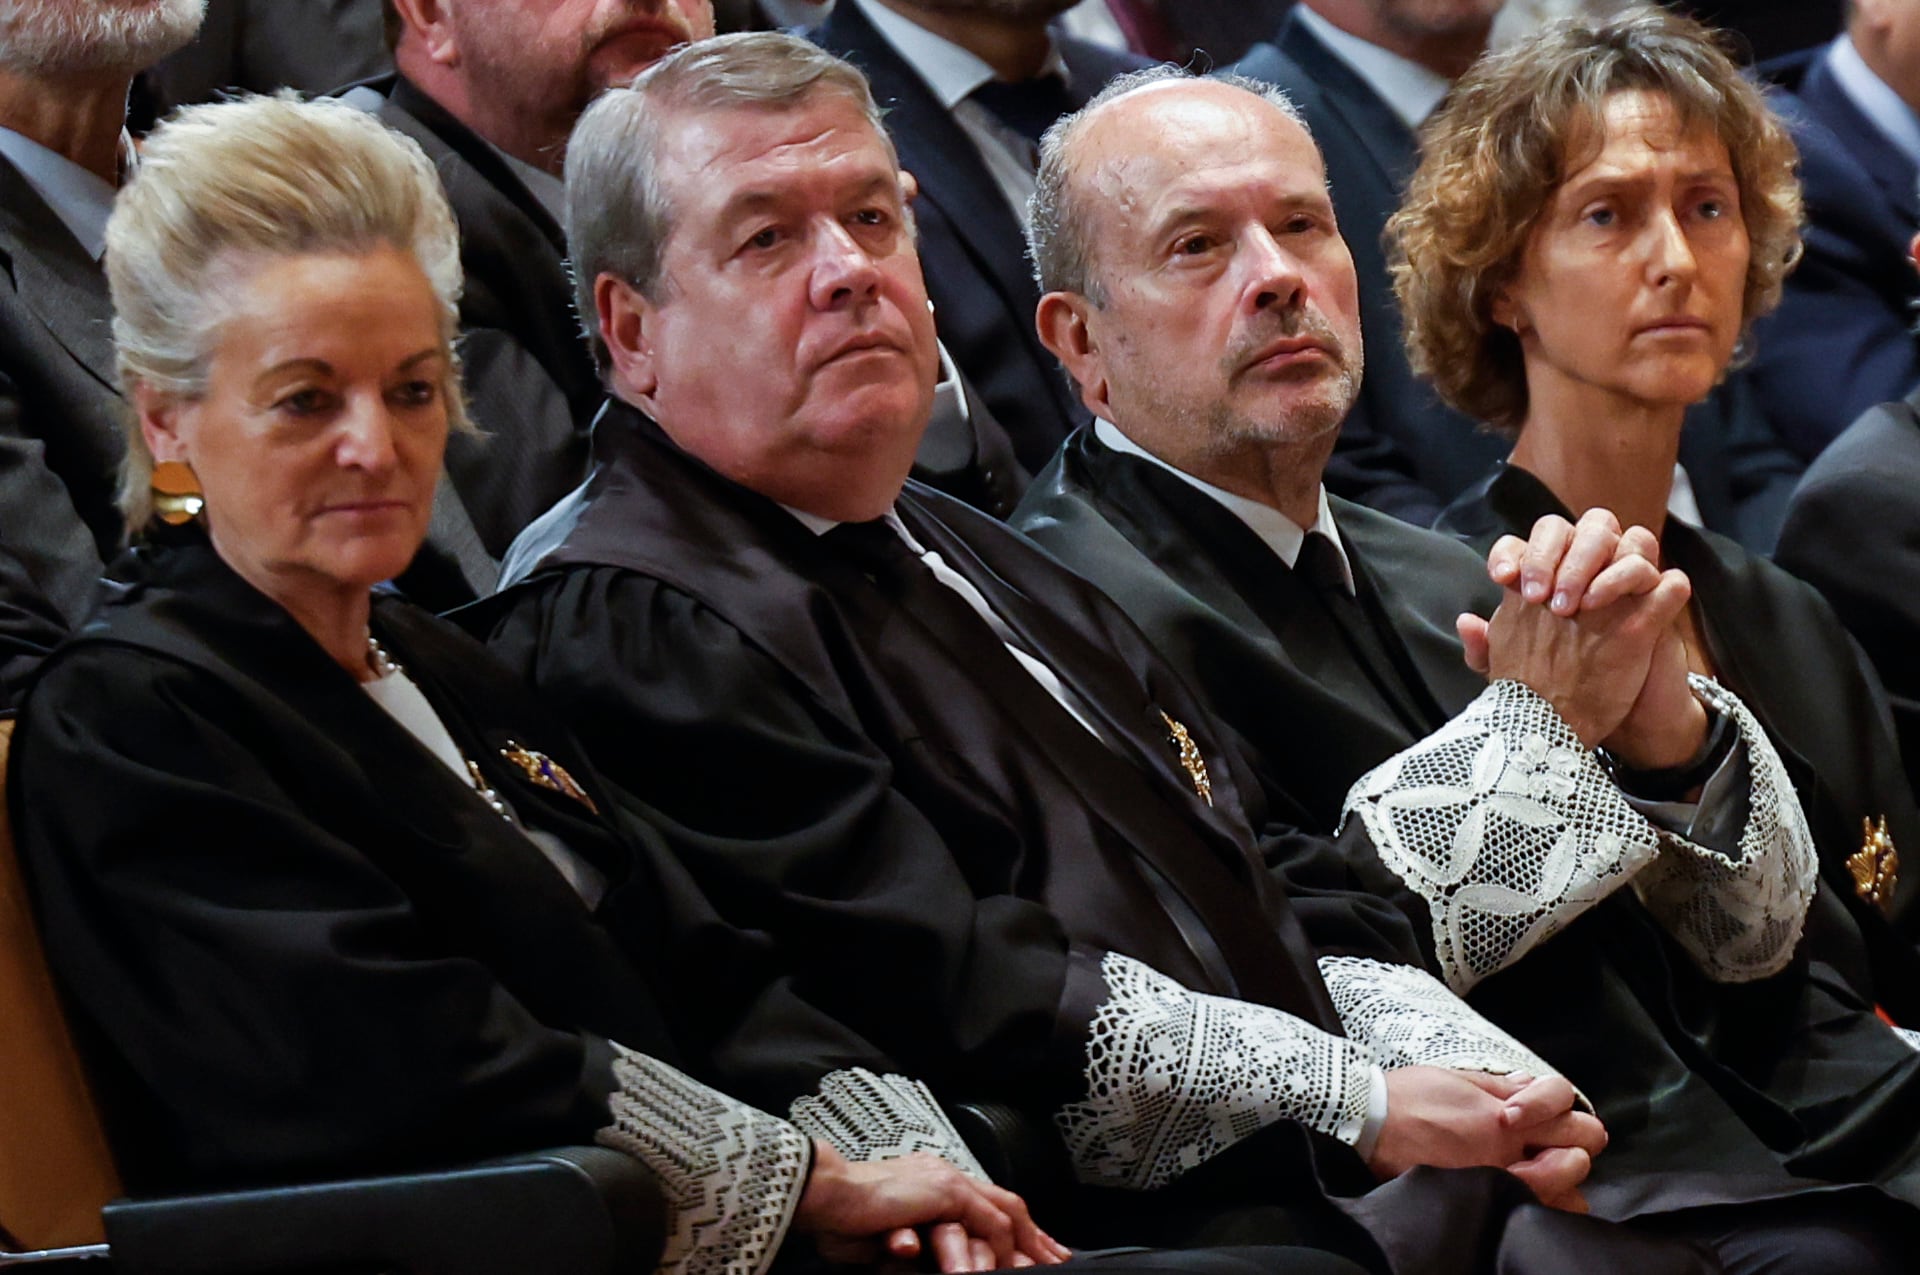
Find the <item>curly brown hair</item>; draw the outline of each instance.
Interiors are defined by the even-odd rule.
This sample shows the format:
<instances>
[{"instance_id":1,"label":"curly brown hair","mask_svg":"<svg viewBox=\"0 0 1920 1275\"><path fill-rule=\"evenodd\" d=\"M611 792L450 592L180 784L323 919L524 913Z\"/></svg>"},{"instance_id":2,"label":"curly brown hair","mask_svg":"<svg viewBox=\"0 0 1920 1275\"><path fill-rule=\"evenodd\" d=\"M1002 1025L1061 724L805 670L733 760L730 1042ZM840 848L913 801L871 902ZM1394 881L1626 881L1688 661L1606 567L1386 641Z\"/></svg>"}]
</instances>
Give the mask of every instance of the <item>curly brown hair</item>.
<instances>
[{"instance_id":1,"label":"curly brown hair","mask_svg":"<svg viewBox=\"0 0 1920 1275\"><path fill-rule=\"evenodd\" d=\"M1781 122L1707 27L1667 10L1636 6L1606 21L1564 20L1474 65L1422 132L1422 160L1386 231L1410 364L1448 403L1504 434L1516 434L1528 408L1528 395L1519 339L1490 316L1494 297L1514 277L1537 222L1565 178L1591 162L1604 143L1604 103L1614 93L1639 89L1669 100L1685 128L1707 128L1728 147L1751 251L1744 293L1742 345L1754 321L1777 305L1784 278L1800 255L1802 210L1795 147Z\"/></svg>"}]
</instances>

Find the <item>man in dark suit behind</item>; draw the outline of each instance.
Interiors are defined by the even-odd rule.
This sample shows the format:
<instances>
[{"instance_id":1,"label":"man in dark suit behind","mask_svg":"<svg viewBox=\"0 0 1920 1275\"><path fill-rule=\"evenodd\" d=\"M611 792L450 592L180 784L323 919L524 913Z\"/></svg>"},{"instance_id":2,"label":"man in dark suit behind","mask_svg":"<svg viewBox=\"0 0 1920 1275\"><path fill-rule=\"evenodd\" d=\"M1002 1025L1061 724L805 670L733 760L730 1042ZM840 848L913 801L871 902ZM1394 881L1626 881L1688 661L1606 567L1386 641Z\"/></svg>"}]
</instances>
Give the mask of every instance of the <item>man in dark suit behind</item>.
<instances>
[{"instance_id":1,"label":"man in dark suit behind","mask_svg":"<svg viewBox=\"0 0 1920 1275\"><path fill-rule=\"evenodd\" d=\"M129 86L138 72L191 39L202 17L202 0L137 0L102 16L82 16L59 5L9 5L0 16L0 301L0 545L14 561L0 581L0 605L37 618L34 627L44 635L47 616L72 627L86 615L103 563L117 552L123 528L113 494L123 445L110 325L111 309L101 262L106 221L117 185L135 160L122 132ZM24 657L11 670L24 673Z\"/></svg>"},{"instance_id":2,"label":"man in dark suit behind","mask_svg":"<svg viewBox=\"0 0 1920 1275\"><path fill-rule=\"evenodd\" d=\"M1447 94L1452 82L1485 49L1501 0L1299 0L1269 45L1256 46L1233 69L1283 89L1295 100L1325 154L1329 183L1359 279L1368 376L1326 472L1330 491L1426 526L1445 505L1507 454L1508 446L1441 402L1407 365L1382 234L1416 162L1415 130ZM1696 507L1681 514L1763 551L1769 548L1799 463L1775 443L1750 386L1737 377L1691 413L1681 452Z\"/></svg>"},{"instance_id":3,"label":"man in dark suit behind","mask_svg":"<svg viewBox=\"0 0 1920 1275\"><path fill-rule=\"evenodd\" d=\"M1787 279L1780 308L1755 326L1756 355L1751 369L1777 433L1787 445L1809 462L1869 407L1904 396L1920 383L1920 346L1912 332L1920 284L1907 264L1908 246L1920 228L1920 7L1898 0L1855 0L1845 33L1830 43L1762 69L1786 90L1774 98L1800 152L1807 221L1804 257Z\"/></svg>"},{"instance_id":4,"label":"man in dark suit behind","mask_svg":"<svg viewBox=\"0 0 1920 1275\"><path fill-rule=\"evenodd\" d=\"M1076 38L1054 39L1047 24L1076 0L1026 0L1014 5L979 0L840 0L827 20L810 34L815 43L851 61L869 76L904 166L918 180L919 251L941 339L1010 435L1022 466L1036 470L1084 416L1058 368L1033 331L1032 312L1038 298L1024 250L1025 199L1031 193L1034 148L1039 132L1057 116L1084 103L1114 75L1146 63Z\"/></svg>"}]
</instances>

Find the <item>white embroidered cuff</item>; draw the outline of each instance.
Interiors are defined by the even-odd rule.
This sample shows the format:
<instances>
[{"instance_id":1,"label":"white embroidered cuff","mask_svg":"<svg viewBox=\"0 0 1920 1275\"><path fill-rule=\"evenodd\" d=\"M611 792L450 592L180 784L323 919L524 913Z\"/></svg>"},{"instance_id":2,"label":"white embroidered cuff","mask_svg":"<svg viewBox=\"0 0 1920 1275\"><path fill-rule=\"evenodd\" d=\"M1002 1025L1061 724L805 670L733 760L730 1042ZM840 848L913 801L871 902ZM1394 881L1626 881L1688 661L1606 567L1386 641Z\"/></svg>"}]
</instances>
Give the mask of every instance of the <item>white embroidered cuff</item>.
<instances>
[{"instance_id":1,"label":"white embroidered cuff","mask_svg":"<svg viewBox=\"0 0 1920 1275\"><path fill-rule=\"evenodd\" d=\"M1656 856L1659 843L1654 827L1628 805L1594 758L1547 701L1516 681L1494 681L1459 717L1361 777L1347 796L1345 817L1359 816L1384 865L1427 902L1438 961L1448 986L1463 994L1485 977L1507 966L1621 886Z\"/></svg>"},{"instance_id":2,"label":"white embroidered cuff","mask_svg":"<svg viewBox=\"0 0 1920 1275\"><path fill-rule=\"evenodd\" d=\"M1415 967L1355 957L1322 957L1317 964L1350 1039L1364 1044L1384 1068L1418 1065L1501 1074L1523 1071L1537 1077L1560 1074L1542 1058L1464 1002L1431 974Z\"/></svg>"},{"instance_id":3,"label":"white embroidered cuff","mask_svg":"<svg viewBox=\"0 0 1920 1275\"><path fill-rule=\"evenodd\" d=\"M826 1141L851 1161L880 1161L923 1151L936 1155L978 1180L990 1179L924 1084L901 1075L879 1075L862 1067L833 1072L821 1080L816 1093L794 1100L788 1115L801 1131Z\"/></svg>"},{"instance_id":4,"label":"white embroidered cuff","mask_svg":"<svg viewBox=\"0 0 1920 1275\"><path fill-rule=\"evenodd\" d=\"M1711 979L1723 982L1751 981L1775 974L1788 963L1801 935L1817 879L1817 864L1811 836L1790 779L1764 730L1739 698L1713 680L1693 675L1689 680L1696 696L1709 707L1733 720L1745 745L1750 788L1747 819L1735 856L1664 833L1658 858L1635 877L1633 885L1641 900Z\"/></svg>"},{"instance_id":5,"label":"white embroidered cuff","mask_svg":"<svg viewBox=\"0 0 1920 1275\"><path fill-rule=\"evenodd\" d=\"M598 1141L643 1161L662 1182L670 1208L670 1231L658 1270L673 1275L764 1275L788 1229L806 1181L812 1151L808 1138L792 1125L708 1087L665 1064L615 1044L615 1090L609 1100L614 1122L597 1135Z\"/></svg>"},{"instance_id":6,"label":"white embroidered cuff","mask_svg":"<svg viewBox=\"0 0 1920 1275\"><path fill-rule=\"evenodd\" d=\"M1088 1050L1088 1098L1055 1114L1079 1177L1089 1183L1145 1190L1161 1186L1271 1123L1291 1119L1353 1145L1366 1125L1375 1060L1359 1045L1271 1007L1198 994L1133 959L1107 952L1100 968L1111 997L1095 1013Z\"/></svg>"}]
</instances>

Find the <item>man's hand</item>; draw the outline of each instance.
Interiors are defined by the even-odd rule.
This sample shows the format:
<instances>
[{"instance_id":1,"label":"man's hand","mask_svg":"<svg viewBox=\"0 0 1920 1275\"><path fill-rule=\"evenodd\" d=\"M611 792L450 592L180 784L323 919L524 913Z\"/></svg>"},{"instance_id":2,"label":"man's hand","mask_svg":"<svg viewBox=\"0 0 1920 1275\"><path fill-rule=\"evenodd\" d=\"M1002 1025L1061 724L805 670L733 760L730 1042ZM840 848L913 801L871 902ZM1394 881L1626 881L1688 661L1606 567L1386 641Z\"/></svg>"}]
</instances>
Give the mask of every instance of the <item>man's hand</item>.
<instances>
[{"instance_id":1,"label":"man's hand","mask_svg":"<svg viewBox=\"0 0 1920 1275\"><path fill-rule=\"evenodd\" d=\"M1583 516L1577 528L1552 515L1538 521L1528 542L1503 537L1489 557L1489 574L1508 591L1491 622L1463 615L1457 623L1469 664L1492 677L1518 680L1550 702L1588 748L1618 737L1632 766L1691 744L1678 758L1688 758L1704 738L1705 719L1686 689L1684 658L1675 674L1665 644L1674 639L1674 624L1691 593L1684 574L1656 567L1657 544L1644 528L1621 531L1611 513L1596 508ZM1649 673L1660 678L1649 687Z\"/></svg>"},{"instance_id":2,"label":"man's hand","mask_svg":"<svg viewBox=\"0 0 1920 1275\"><path fill-rule=\"evenodd\" d=\"M1387 1071L1388 1111L1369 1166L1384 1180L1421 1164L1448 1167L1490 1166L1504 1168L1522 1178L1546 1204L1575 1211L1586 1211L1578 1188L1607 1139L1604 1128L1595 1117L1573 1110L1573 1087L1560 1077L1535 1079L1417 1066Z\"/></svg>"},{"instance_id":3,"label":"man's hand","mask_svg":"<svg viewBox=\"0 0 1920 1275\"><path fill-rule=\"evenodd\" d=\"M816 1140L813 1168L795 1213L794 1229L814 1236L821 1255L838 1264L870 1264L883 1259L912 1260L923 1251L919 1228L924 1227L940 1270L947 1273L1057 1264L1071 1253L1037 1228L1019 1195L967 1176L940 1158L923 1153L882 1161L851 1163L825 1142Z\"/></svg>"}]
</instances>

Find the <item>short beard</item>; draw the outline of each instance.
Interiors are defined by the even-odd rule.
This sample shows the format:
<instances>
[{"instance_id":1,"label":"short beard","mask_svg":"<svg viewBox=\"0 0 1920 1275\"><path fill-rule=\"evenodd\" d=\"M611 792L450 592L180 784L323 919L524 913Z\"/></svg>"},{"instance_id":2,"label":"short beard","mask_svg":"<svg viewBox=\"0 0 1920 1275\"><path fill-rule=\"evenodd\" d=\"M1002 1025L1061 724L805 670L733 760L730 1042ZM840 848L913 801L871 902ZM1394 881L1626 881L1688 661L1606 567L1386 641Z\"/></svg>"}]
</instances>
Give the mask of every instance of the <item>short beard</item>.
<instances>
[{"instance_id":1,"label":"short beard","mask_svg":"<svg viewBox=\"0 0 1920 1275\"><path fill-rule=\"evenodd\" d=\"M0 71L37 78L56 78L81 74L112 72L132 75L151 66L193 41L204 17L206 0L143 0L137 9L98 0L65 0L62 4L41 0L0 0Z\"/></svg>"}]
</instances>

